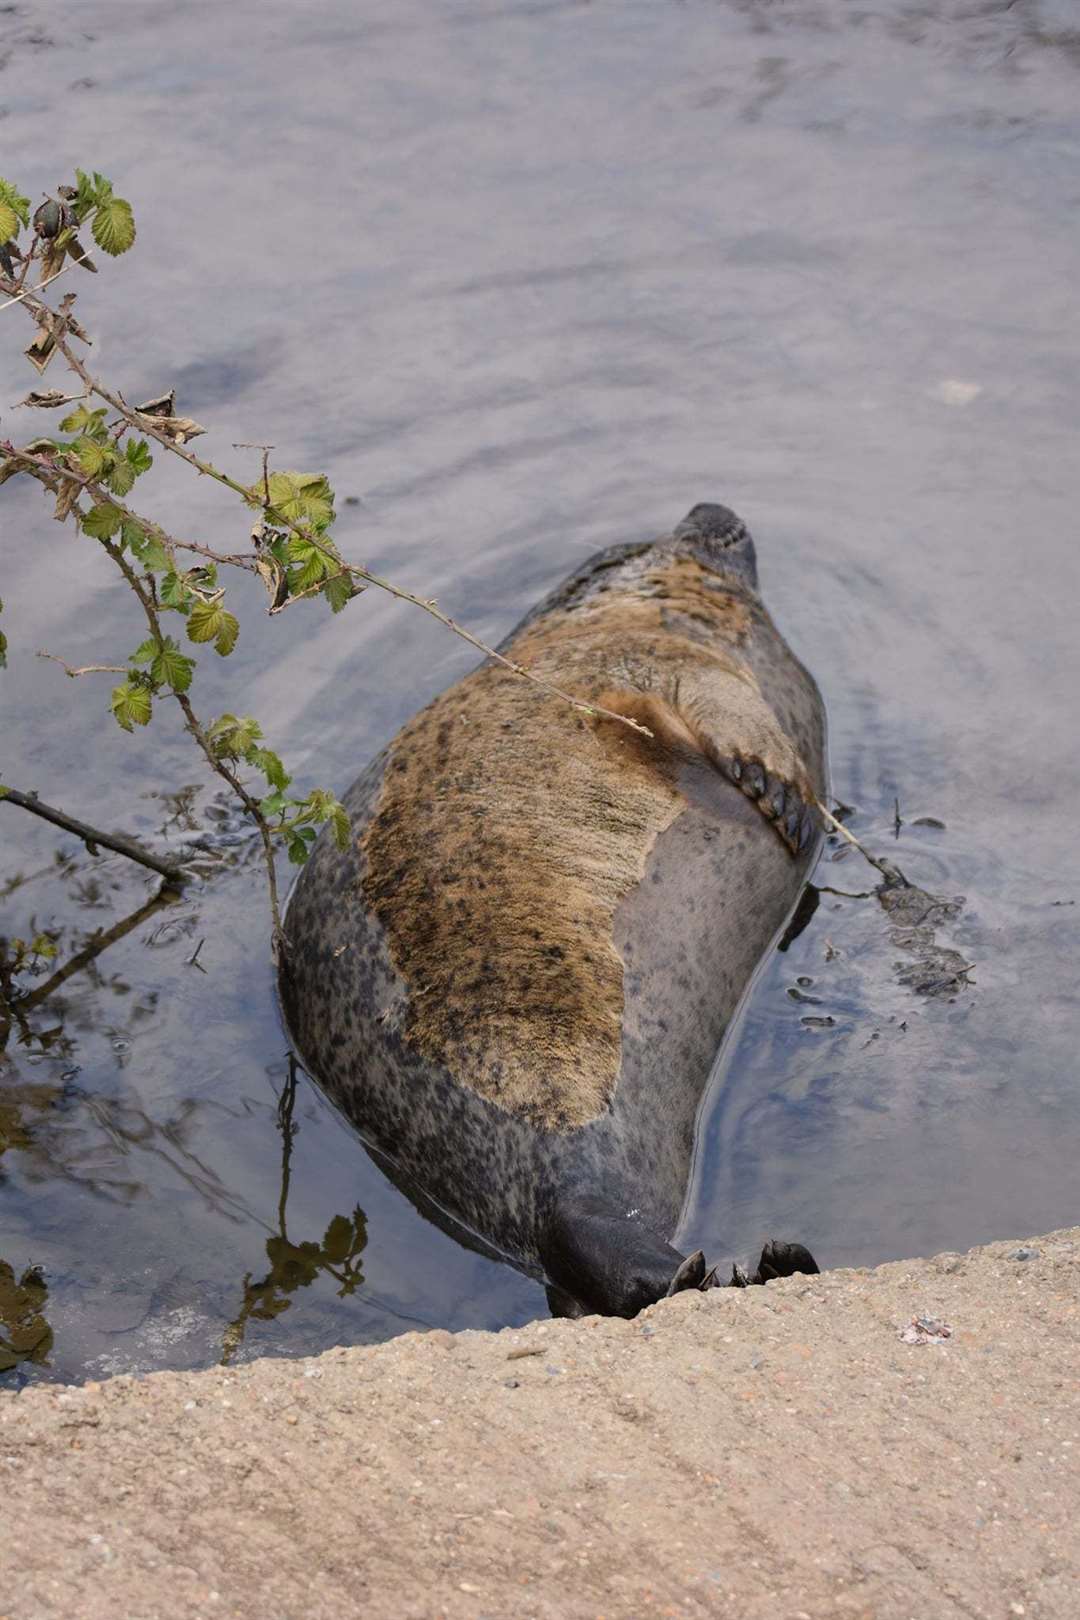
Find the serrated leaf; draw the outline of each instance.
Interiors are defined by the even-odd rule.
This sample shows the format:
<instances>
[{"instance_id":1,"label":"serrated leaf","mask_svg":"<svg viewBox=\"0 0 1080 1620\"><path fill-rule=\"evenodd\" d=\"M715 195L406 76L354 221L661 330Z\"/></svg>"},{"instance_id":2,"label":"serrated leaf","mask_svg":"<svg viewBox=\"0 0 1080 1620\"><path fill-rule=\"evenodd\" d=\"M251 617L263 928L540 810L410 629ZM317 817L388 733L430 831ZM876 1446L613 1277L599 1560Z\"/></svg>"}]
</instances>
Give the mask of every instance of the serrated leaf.
<instances>
[{"instance_id":1,"label":"serrated leaf","mask_svg":"<svg viewBox=\"0 0 1080 1620\"><path fill-rule=\"evenodd\" d=\"M213 641L222 633L226 614L219 602L208 602L197 599L192 605L188 620L188 636L193 642L202 643Z\"/></svg>"},{"instance_id":2,"label":"serrated leaf","mask_svg":"<svg viewBox=\"0 0 1080 1620\"><path fill-rule=\"evenodd\" d=\"M140 476L150 469L153 464L153 459L146 441L142 439L134 440L128 438L125 448L125 455L128 462L133 466L136 476Z\"/></svg>"},{"instance_id":3,"label":"serrated leaf","mask_svg":"<svg viewBox=\"0 0 1080 1620\"><path fill-rule=\"evenodd\" d=\"M115 453L109 445L100 443L92 438L80 438L72 444L71 449L83 471L92 479L100 478L112 465L116 459Z\"/></svg>"},{"instance_id":4,"label":"serrated leaf","mask_svg":"<svg viewBox=\"0 0 1080 1620\"><path fill-rule=\"evenodd\" d=\"M262 771L271 786L283 792L288 786L291 780L280 759L271 749L252 749L247 757L250 764Z\"/></svg>"},{"instance_id":5,"label":"serrated leaf","mask_svg":"<svg viewBox=\"0 0 1080 1620\"><path fill-rule=\"evenodd\" d=\"M158 654L158 642L153 638L146 638L131 656L129 662L136 665L149 664Z\"/></svg>"},{"instance_id":6,"label":"serrated leaf","mask_svg":"<svg viewBox=\"0 0 1080 1620\"><path fill-rule=\"evenodd\" d=\"M166 557L165 564L169 569L159 589L160 599L163 606L187 615L189 603L192 599L192 593L181 578L171 567ZM151 566L145 559L151 548L157 542L148 540L144 553L144 565Z\"/></svg>"},{"instance_id":7,"label":"serrated leaf","mask_svg":"<svg viewBox=\"0 0 1080 1620\"><path fill-rule=\"evenodd\" d=\"M121 497L127 494L133 486L137 475L134 466L125 458L119 458L109 469L105 477L105 481L111 492Z\"/></svg>"},{"instance_id":8,"label":"serrated leaf","mask_svg":"<svg viewBox=\"0 0 1080 1620\"><path fill-rule=\"evenodd\" d=\"M110 705L111 710L119 725L127 731L132 732L134 725L146 726L151 718L152 708L151 696L144 686L125 682L112 690Z\"/></svg>"},{"instance_id":9,"label":"serrated leaf","mask_svg":"<svg viewBox=\"0 0 1080 1620\"><path fill-rule=\"evenodd\" d=\"M276 472L270 474L268 482L271 509L291 522L308 522L318 529L326 527L333 519L333 493L325 476L292 472ZM253 493L260 502L265 499L265 488L253 485Z\"/></svg>"},{"instance_id":10,"label":"serrated leaf","mask_svg":"<svg viewBox=\"0 0 1080 1620\"><path fill-rule=\"evenodd\" d=\"M330 818L334 837L337 848L341 851L347 851L351 845L352 835L351 823L348 814L343 805L337 802Z\"/></svg>"},{"instance_id":11,"label":"serrated leaf","mask_svg":"<svg viewBox=\"0 0 1080 1620\"><path fill-rule=\"evenodd\" d=\"M77 409L64 418L59 425L61 431L85 436L91 439L102 440L106 438L105 418L107 413L105 407L92 410L81 404Z\"/></svg>"},{"instance_id":12,"label":"serrated leaf","mask_svg":"<svg viewBox=\"0 0 1080 1620\"><path fill-rule=\"evenodd\" d=\"M8 241L17 235L20 227L20 220L13 206L7 201L0 197L0 244Z\"/></svg>"},{"instance_id":13,"label":"serrated leaf","mask_svg":"<svg viewBox=\"0 0 1080 1620\"><path fill-rule=\"evenodd\" d=\"M289 585L291 593L299 593L311 587L323 579L328 570L328 564L315 550L310 555L298 573L289 576Z\"/></svg>"},{"instance_id":14,"label":"serrated leaf","mask_svg":"<svg viewBox=\"0 0 1080 1620\"><path fill-rule=\"evenodd\" d=\"M132 209L128 201L110 196L98 202L91 227L94 240L102 250L112 256L117 256L129 250L135 239L136 233Z\"/></svg>"},{"instance_id":15,"label":"serrated leaf","mask_svg":"<svg viewBox=\"0 0 1080 1620\"><path fill-rule=\"evenodd\" d=\"M230 713L224 713L208 727L208 737L216 754L220 757L246 758L252 748L262 737L261 727L251 716L240 718Z\"/></svg>"},{"instance_id":16,"label":"serrated leaf","mask_svg":"<svg viewBox=\"0 0 1080 1620\"><path fill-rule=\"evenodd\" d=\"M24 226L29 224L30 218L30 199L21 195L17 187L3 179L0 179L0 200L12 209Z\"/></svg>"},{"instance_id":17,"label":"serrated leaf","mask_svg":"<svg viewBox=\"0 0 1080 1620\"><path fill-rule=\"evenodd\" d=\"M110 503L99 503L81 516L81 527L85 533L95 538L110 539L118 532L121 522L121 515L117 508Z\"/></svg>"},{"instance_id":18,"label":"serrated leaf","mask_svg":"<svg viewBox=\"0 0 1080 1620\"><path fill-rule=\"evenodd\" d=\"M295 864L300 865L305 863L310 853L310 845L297 833L291 833L286 836L286 846L289 859Z\"/></svg>"},{"instance_id":19,"label":"serrated leaf","mask_svg":"<svg viewBox=\"0 0 1080 1620\"><path fill-rule=\"evenodd\" d=\"M72 205L76 214L80 221L84 219L94 206L96 202L96 190L90 177L77 168L76 173L77 189Z\"/></svg>"},{"instance_id":20,"label":"serrated leaf","mask_svg":"<svg viewBox=\"0 0 1080 1620\"><path fill-rule=\"evenodd\" d=\"M195 666L195 660L180 651L178 646L171 637L166 637L164 643L158 650L151 667L151 674L154 680L160 684L167 685L175 692L186 692L190 686Z\"/></svg>"},{"instance_id":21,"label":"serrated leaf","mask_svg":"<svg viewBox=\"0 0 1080 1620\"><path fill-rule=\"evenodd\" d=\"M354 596L360 594L365 586L356 584L350 575L343 573L335 576L325 582L321 593L335 614L341 611Z\"/></svg>"},{"instance_id":22,"label":"serrated leaf","mask_svg":"<svg viewBox=\"0 0 1080 1620\"><path fill-rule=\"evenodd\" d=\"M269 819L273 819L279 816L285 807L286 801L284 795L281 791L276 791L263 798L259 807L262 814Z\"/></svg>"},{"instance_id":23,"label":"serrated leaf","mask_svg":"<svg viewBox=\"0 0 1080 1620\"><path fill-rule=\"evenodd\" d=\"M221 620L221 626L215 638L215 650L219 655L224 657L229 655L235 647L239 632L239 624L237 618L230 612L222 609Z\"/></svg>"}]
</instances>

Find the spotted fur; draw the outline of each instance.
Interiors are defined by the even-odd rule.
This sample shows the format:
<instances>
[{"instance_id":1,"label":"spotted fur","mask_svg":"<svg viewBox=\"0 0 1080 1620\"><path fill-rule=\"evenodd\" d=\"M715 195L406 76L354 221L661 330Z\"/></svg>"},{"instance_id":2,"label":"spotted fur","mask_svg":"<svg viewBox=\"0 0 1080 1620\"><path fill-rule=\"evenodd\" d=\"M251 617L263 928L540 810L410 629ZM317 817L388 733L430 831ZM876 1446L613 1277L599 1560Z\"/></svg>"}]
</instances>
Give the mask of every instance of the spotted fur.
<instances>
[{"instance_id":1,"label":"spotted fur","mask_svg":"<svg viewBox=\"0 0 1080 1620\"><path fill-rule=\"evenodd\" d=\"M824 791L824 718L817 688L781 638L759 598L752 540L727 508L700 506L665 539L613 548L589 560L529 614L500 650L547 680L646 725L651 738L609 719L587 718L491 662L478 668L409 721L344 796L356 839L344 853L323 833L290 898L282 1002L304 1062L427 1211L440 1210L528 1270L556 1278L595 1308L629 1311L666 1290L681 1259L667 1246L686 1190L698 1108L721 1039L764 950L795 904L819 834L811 805Z\"/></svg>"},{"instance_id":2,"label":"spotted fur","mask_svg":"<svg viewBox=\"0 0 1080 1620\"><path fill-rule=\"evenodd\" d=\"M738 648L750 629L749 608L694 557L658 558L633 588L612 588L573 614L557 613L528 627L508 647L508 657L574 695L631 716L654 733L648 739L606 718L585 719L555 698L543 697L500 664L488 664L458 683L405 725L395 740L374 819L364 835L364 899L382 922L396 970L410 990L404 1039L485 1099L546 1129L574 1130L609 1106L620 1073L624 967L612 937L617 906L641 881L653 842L687 806L676 778L688 752L719 761L751 757L803 800L809 791L805 770L765 702Z\"/></svg>"}]
</instances>

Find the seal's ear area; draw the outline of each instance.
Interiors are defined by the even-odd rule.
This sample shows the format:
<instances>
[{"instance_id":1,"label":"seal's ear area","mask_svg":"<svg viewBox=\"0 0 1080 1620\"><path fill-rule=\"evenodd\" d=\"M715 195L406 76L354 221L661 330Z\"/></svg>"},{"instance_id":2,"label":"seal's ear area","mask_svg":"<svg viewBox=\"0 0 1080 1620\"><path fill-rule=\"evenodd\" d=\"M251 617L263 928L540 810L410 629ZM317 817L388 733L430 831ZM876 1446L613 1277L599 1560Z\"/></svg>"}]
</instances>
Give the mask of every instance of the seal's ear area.
<instances>
[{"instance_id":1,"label":"seal's ear area","mask_svg":"<svg viewBox=\"0 0 1080 1620\"><path fill-rule=\"evenodd\" d=\"M708 566L718 572L734 573L756 591L758 584L755 545L745 525L731 509L716 503L700 503L695 505L673 532L673 540L684 544Z\"/></svg>"},{"instance_id":2,"label":"seal's ear area","mask_svg":"<svg viewBox=\"0 0 1080 1620\"><path fill-rule=\"evenodd\" d=\"M553 1211L541 1244L541 1258L549 1281L590 1311L629 1318L674 1290L673 1282L686 1265L695 1266L696 1255L689 1262L635 1216L608 1199L590 1196L566 1201Z\"/></svg>"}]
</instances>

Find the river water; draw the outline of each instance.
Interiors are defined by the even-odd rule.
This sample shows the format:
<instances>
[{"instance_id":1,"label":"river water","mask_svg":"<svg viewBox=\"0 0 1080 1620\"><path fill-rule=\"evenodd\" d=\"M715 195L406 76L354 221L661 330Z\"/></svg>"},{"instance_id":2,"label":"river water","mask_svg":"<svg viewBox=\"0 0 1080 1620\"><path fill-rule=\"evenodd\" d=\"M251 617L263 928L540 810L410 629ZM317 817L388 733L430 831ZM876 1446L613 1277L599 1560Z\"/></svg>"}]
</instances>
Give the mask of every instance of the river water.
<instances>
[{"instance_id":1,"label":"river water","mask_svg":"<svg viewBox=\"0 0 1080 1620\"><path fill-rule=\"evenodd\" d=\"M338 493L342 547L497 640L566 571L601 545L663 532L701 498L732 504L756 532L765 599L826 695L834 789L857 832L930 892L966 900L935 937L971 970L932 996L870 890L870 868L828 847L815 876L819 905L799 936L764 964L704 1109L683 1236L722 1260L786 1232L835 1266L954 1248L1076 1221L1080 1127L1078 608L1080 29L1072 0L559 0L233 1L35 0L0 9L0 171L36 198L78 166L100 168L134 204L140 239L128 257L70 277L97 371L135 400L177 386L179 408L206 425L205 455L254 478L259 455L232 442L273 443L277 464L327 472ZM39 648L78 664L118 662L143 636L98 547L54 523L38 490L13 479L1 491L3 623L12 647L0 684L3 778L85 818L173 846L212 824L229 859L174 907L144 918L37 1007L0 1066L0 1263L42 1269L34 1308L53 1333L7 1380L182 1366L380 1338L423 1325L495 1327L546 1312L541 1286L464 1247L422 1217L302 1075L290 1094L288 1052L274 997L263 881L167 704L149 732L126 736L108 718L108 675L69 682ZM470 650L417 610L370 591L336 619L318 602L268 620L241 583L242 640L228 664L204 655L192 694L201 713L252 712L302 783L344 787L405 717L474 662ZM136 913L154 887L121 859L93 860L72 840L10 806L0 811L0 934L53 930L65 962L89 936ZM240 550L248 525L233 498L159 455L143 504L177 533ZM21 356L30 323L10 309L0 324L0 433L26 439L44 419L8 409L36 380Z\"/></svg>"}]
</instances>

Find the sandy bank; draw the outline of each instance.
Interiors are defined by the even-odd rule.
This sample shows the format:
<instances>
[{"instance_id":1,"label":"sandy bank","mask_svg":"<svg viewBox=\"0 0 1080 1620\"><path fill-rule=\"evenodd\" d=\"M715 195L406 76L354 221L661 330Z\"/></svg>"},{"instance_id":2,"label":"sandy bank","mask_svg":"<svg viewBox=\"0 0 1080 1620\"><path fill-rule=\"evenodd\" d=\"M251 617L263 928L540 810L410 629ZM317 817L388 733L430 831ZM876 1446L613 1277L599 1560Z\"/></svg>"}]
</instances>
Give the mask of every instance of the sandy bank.
<instances>
[{"instance_id":1,"label":"sandy bank","mask_svg":"<svg viewBox=\"0 0 1080 1620\"><path fill-rule=\"evenodd\" d=\"M635 1320L547 1321L498 1334L433 1332L302 1361L264 1360L235 1369L129 1378L67 1390L44 1386L0 1398L0 1477L3 1493L0 1617L157 1620L193 1616L304 1620L512 1617L740 1616L740 1620L943 1620L953 1616L1076 1620L1080 1599L1080 1227L1046 1237L749 1290L680 1296ZM948 1324L949 1336L921 1345L900 1337L915 1316Z\"/></svg>"}]
</instances>

